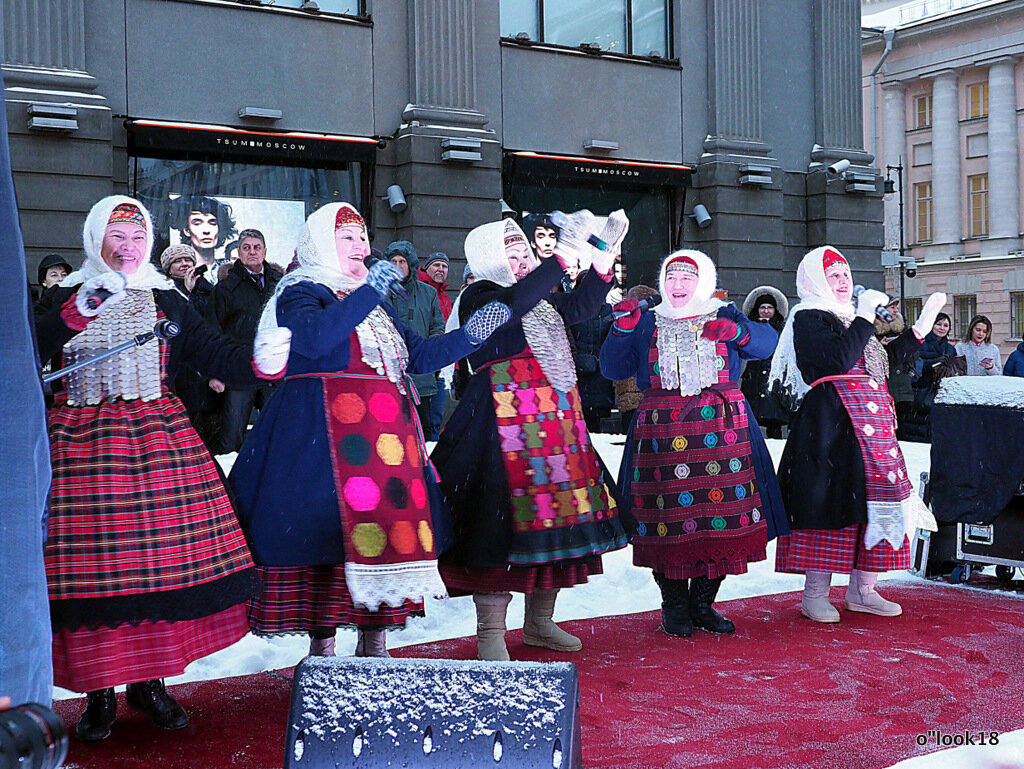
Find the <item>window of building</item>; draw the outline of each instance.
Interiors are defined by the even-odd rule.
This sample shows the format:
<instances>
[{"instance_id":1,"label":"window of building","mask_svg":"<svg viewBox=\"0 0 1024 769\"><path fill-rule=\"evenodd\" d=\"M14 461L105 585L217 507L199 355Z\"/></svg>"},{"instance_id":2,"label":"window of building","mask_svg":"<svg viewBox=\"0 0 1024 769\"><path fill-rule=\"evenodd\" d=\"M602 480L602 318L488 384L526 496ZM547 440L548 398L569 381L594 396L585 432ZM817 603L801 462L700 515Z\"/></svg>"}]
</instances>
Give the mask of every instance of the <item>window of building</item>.
<instances>
[{"instance_id":1,"label":"window of building","mask_svg":"<svg viewBox=\"0 0 1024 769\"><path fill-rule=\"evenodd\" d=\"M1015 340L1024 339L1024 292L1010 292L1010 320L1011 338Z\"/></svg>"},{"instance_id":2,"label":"window of building","mask_svg":"<svg viewBox=\"0 0 1024 769\"><path fill-rule=\"evenodd\" d=\"M932 144L930 142L913 145L913 165L918 166L931 165L932 161Z\"/></svg>"},{"instance_id":3,"label":"window of building","mask_svg":"<svg viewBox=\"0 0 1024 769\"><path fill-rule=\"evenodd\" d=\"M596 44L605 51L646 56L654 54L671 59L669 27L669 0L500 0L500 28L502 37L514 37L524 32L534 41L577 47L584 43Z\"/></svg>"},{"instance_id":4,"label":"window of building","mask_svg":"<svg viewBox=\"0 0 1024 769\"><path fill-rule=\"evenodd\" d=\"M971 237L984 237L988 235L989 229L988 174L980 174L968 177L971 217Z\"/></svg>"},{"instance_id":5,"label":"window of building","mask_svg":"<svg viewBox=\"0 0 1024 769\"><path fill-rule=\"evenodd\" d=\"M932 182L921 182L914 185L914 193L916 224L916 239L917 243L929 242L933 239L932 220Z\"/></svg>"},{"instance_id":6,"label":"window of building","mask_svg":"<svg viewBox=\"0 0 1024 769\"><path fill-rule=\"evenodd\" d=\"M967 135L967 157L970 158L988 156L988 134L986 133Z\"/></svg>"},{"instance_id":7,"label":"window of building","mask_svg":"<svg viewBox=\"0 0 1024 769\"><path fill-rule=\"evenodd\" d=\"M905 298L903 303L902 312L907 325L911 325L917 321L921 314L922 310L922 298Z\"/></svg>"},{"instance_id":8,"label":"window of building","mask_svg":"<svg viewBox=\"0 0 1024 769\"><path fill-rule=\"evenodd\" d=\"M319 10L323 12L360 17L369 14L369 0L316 0ZM301 8L305 0L275 0L274 7L293 8Z\"/></svg>"},{"instance_id":9,"label":"window of building","mask_svg":"<svg viewBox=\"0 0 1024 769\"><path fill-rule=\"evenodd\" d=\"M988 115L988 84L986 82L968 86L968 118L974 118L984 117Z\"/></svg>"},{"instance_id":10,"label":"window of building","mask_svg":"<svg viewBox=\"0 0 1024 769\"><path fill-rule=\"evenodd\" d=\"M925 94L915 98L915 107L916 115L915 128L924 128L932 126L932 94Z\"/></svg>"},{"instance_id":11,"label":"window of building","mask_svg":"<svg viewBox=\"0 0 1024 769\"><path fill-rule=\"evenodd\" d=\"M967 338L969 321L977 314L977 299L975 295L958 295L953 297L953 324L956 340L961 341Z\"/></svg>"}]
</instances>

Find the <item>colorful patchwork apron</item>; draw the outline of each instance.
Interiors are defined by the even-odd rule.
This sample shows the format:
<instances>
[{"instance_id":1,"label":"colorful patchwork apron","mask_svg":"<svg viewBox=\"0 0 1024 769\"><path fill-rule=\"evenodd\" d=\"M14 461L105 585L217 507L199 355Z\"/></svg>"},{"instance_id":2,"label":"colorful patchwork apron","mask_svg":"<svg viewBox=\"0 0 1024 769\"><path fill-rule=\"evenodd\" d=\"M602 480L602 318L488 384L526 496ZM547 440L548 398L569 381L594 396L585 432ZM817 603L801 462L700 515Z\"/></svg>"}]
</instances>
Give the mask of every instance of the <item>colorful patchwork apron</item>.
<instances>
[{"instance_id":1,"label":"colorful patchwork apron","mask_svg":"<svg viewBox=\"0 0 1024 769\"><path fill-rule=\"evenodd\" d=\"M633 433L634 467L630 488L638 529L633 541L635 565L649 567L673 580L705 576L709 578L746 572L748 562L765 559L767 532L752 464L745 401L737 385L728 379L727 346L717 343L719 382L688 398L662 388L658 365L657 331L648 348L651 388L646 390L636 414Z\"/></svg>"}]
</instances>

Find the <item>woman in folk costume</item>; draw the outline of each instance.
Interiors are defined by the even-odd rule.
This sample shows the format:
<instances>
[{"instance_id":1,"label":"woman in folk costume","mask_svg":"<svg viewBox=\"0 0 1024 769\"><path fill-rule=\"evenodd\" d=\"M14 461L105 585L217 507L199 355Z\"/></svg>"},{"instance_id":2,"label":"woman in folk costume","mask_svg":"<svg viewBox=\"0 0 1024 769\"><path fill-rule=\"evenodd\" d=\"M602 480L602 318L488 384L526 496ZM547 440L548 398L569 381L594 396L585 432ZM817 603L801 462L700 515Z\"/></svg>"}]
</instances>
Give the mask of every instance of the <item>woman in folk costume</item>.
<instances>
[{"instance_id":1,"label":"woman in folk costume","mask_svg":"<svg viewBox=\"0 0 1024 769\"><path fill-rule=\"evenodd\" d=\"M149 260L153 234L149 212L132 198L113 196L97 202L84 222L85 263L37 306L37 336L44 359L63 349L64 363L82 359L153 330L158 320L169 319L180 327L179 335L140 346L69 374L49 418L54 472L49 537L45 552L52 618L55 683L70 689L89 692L87 706L75 732L82 741L106 738L115 719L114 685L127 683L127 705L147 713L160 728L179 729L188 724L187 713L168 695L160 678L181 673L189 662L230 645L246 634L245 603L252 591L253 564L215 463L191 426L181 401L167 389L178 367L184 364L238 387L251 386L281 373L287 359L287 332L258 339L254 355L215 333Z\"/></svg>"},{"instance_id":2,"label":"woman in folk costume","mask_svg":"<svg viewBox=\"0 0 1024 769\"><path fill-rule=\"evenodd\" d=\"M601 351L601 371L610 378L623 379L635 374L643 396L628 434L619 477L620 491L638 523L633 541L634 565L651 567L662 594L662 628L670 635L689 638L695 626L713 633L733 633L736 626L711 606L726 575L746 573L748 563L765 559L771 520L783 517L767 449L737 384L742 359L757 360L773 354L778 334L767 324L750 324L735 306L715 298L716 270L710 259L700 251L679 250L665 258L660 271L661 302L650 312L642 314L635 300L626 300L615 308L628 313L617 320Z\"/></svg>"},{"instance_id":3,"label":"woman in folk costume","mask_svg":"<svg viewBox=\"0 0 1024 769\"><path fill-rule=\"evenodd\" d=\"M790 424L790 431L778 474L793 533L778 540L776 564L777 571L806 574L800 613L816 622L839 622L841 616L828 599L832 572L851 574L845 601L846 610L885 616L901 615L901 607L875 592L878 572L909 567L911 559L906 531L916 500L896 437L892 401L886 387L888 355L875 336L875 308L888 303L888 297L879 291L865 290L853 305L853 282L847 260L837 249L825 245L807 253L797 270L797 291L801 301L790 312L773 362L771 378L802 401ZM945 294L934 294L927 300L919 320L888 344L896 360L905 360L917 350L945 301Z\"/></svg>"},{"instance_id":4,"label":"woman in folk costume","mask_svg":"<svg viewBox=\"0 0 1024 769\"><path fill-rule=\"evenodd\" d=\"M409 374L434 371L471 352L509 316L508 308L497 304L482 309L459 331L425 340L410 331L383 300L401 273L384 259L367 269L363 261L370 253L364 219L351 205L327 204L308 217L296 253L300 266L281 280L261 319L260 331L283 326L293 332L287 376L245 442L229 474L240 516L263 583L249 610L250 627L258 635L309 633L312 655L333 656L336 628L352 624L360 630L357 655L386 657L385 628L403 625L409 615L423 612L423 599L446 593L437 569L431 497L437 498Z\"/></svg>"},{"instance_id":5,"label":"woman in folk costume","mask_svg":"<svg viewBox=\"0 0 1024 769\"><path fill-rule=\"evenodd\" d=\"M474 228L465 239L465 254L476 281L463 291L451 316L464 323L476 309L496 300L510 305L514 317L468 359L474 370L432 456L441 476L441 488L454 517L455 545L441 558L441 573L451 594L473 594L477 612L478 657L487 660L508 660L505 618L512 591L526 594L524 643L562 651L580 651L581 642L551 621L558 589L578 584L601 572L601 554L625 546L626 538L606 479L585 427L566 326L597 314L609 289L612 263L629 224L622 212L613 213L601 237L608 250L593 252L593 269L572 293L550 293L560 284L567 263L590 259L587 237L596 223L589 212L576 212L562 231L555 258L543 259L538 266L521 229L511 219Z\"/></svg>"}]
</instances>

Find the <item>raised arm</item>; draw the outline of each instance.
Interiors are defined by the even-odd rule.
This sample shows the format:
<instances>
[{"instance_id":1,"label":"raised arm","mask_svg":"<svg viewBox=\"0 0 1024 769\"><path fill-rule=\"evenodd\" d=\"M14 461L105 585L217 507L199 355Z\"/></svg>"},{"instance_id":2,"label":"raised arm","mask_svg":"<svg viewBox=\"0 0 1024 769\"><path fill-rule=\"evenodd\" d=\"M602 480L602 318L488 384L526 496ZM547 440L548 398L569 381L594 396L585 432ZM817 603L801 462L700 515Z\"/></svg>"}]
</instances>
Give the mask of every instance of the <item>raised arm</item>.
<instances>
[{"instance_id":1,"label":"raised arm","mask_svg":"<svg viewBox=\"0 0 1024 769\"><path fill-rule=\"evenodd\" d=\"M577 287L572 292L554 294L549 299L562 315L567 325L571 325L595 317L604 303L611 284L604 279L592 268L587 273Z\"/></svg>"},{"instance_id":2,"label":"raised arm","mask_svg":"<svg viewBox=\"0 0 1024 769\"><path fill-rule=\"evenodd\" d=\"M613 325L600 350L600 368L602 376L612 381L621 381L639 373L647 361L647 355L655 326L653 311L647 311L641 317L635 329L628 333L624 333Z\"/></svg>"},{"instance_id":3,"label":"raised arm","mask_svg":"<svg viewBox=\"0 0 1024 769\"><path fill-rule=\"evenodd\" d=\"M349 338L356 328L379 303L379 296L371 286L363 285L340 301L335 300L329 288L320 284L304 281L288 287L277 297L277 323L292 330L291 349L299 355L312 359L323 357L339 346L349 344Z\"/></svg>"}]
</instances>

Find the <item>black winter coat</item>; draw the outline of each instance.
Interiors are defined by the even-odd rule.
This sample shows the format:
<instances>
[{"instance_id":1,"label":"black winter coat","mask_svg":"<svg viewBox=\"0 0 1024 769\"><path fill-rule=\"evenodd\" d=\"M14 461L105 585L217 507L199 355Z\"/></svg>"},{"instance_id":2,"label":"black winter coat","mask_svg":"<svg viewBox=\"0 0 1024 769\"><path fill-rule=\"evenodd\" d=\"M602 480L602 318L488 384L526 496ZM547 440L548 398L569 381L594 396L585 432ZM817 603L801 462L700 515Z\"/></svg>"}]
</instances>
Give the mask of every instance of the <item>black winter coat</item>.
<instances>
[{"instance_id":1,"label":"black winter coat","mask_svg":"<svg viewBox=\"0 0 1024 769\"><path fill-rule=\"evenodd\" d=\"M284 274L280 267L264 262L264 288L260 289L239 259L231 265L227 275L214 286L205 310L205 315L219 330L251 351L263 308L267 302L274 294L276 286Z\"/></svg>"},{"instance_id":2,"label":"black winter coat","mask_svg":"<svg viewBox=\"0 0 1024 769\"><path fill-rule=\"evenodd\" d=\"M778 473L784 504L793 529L838 529L867 522L865 472L861 453L850 418L832 383L824 383L810 389L790 422L790 431ZM802 310L794 317L793 330L797 363L808 384L824 376L846 374L858 361L875 330L871 322L856 317L847 329L832 313L818 310ZM903 361L917 351L920 344L909 327L890 343L895 359Z\"/></svg>"},{"instance_id":3,"label":"black winter coat","mask_svg":"<svg viewBox=\"0 0 1024 769\"><path fill-rule=\"evenodd\" d=\"M576 366L578 388L583 408L604 408L611 409L615 407L614 384L600 373L599 357L601 348L611 328L612 322L612 307L605 302L597 316L572 325L569 330L575 343L574 359Z\"/></svg>"}]
</instances>

